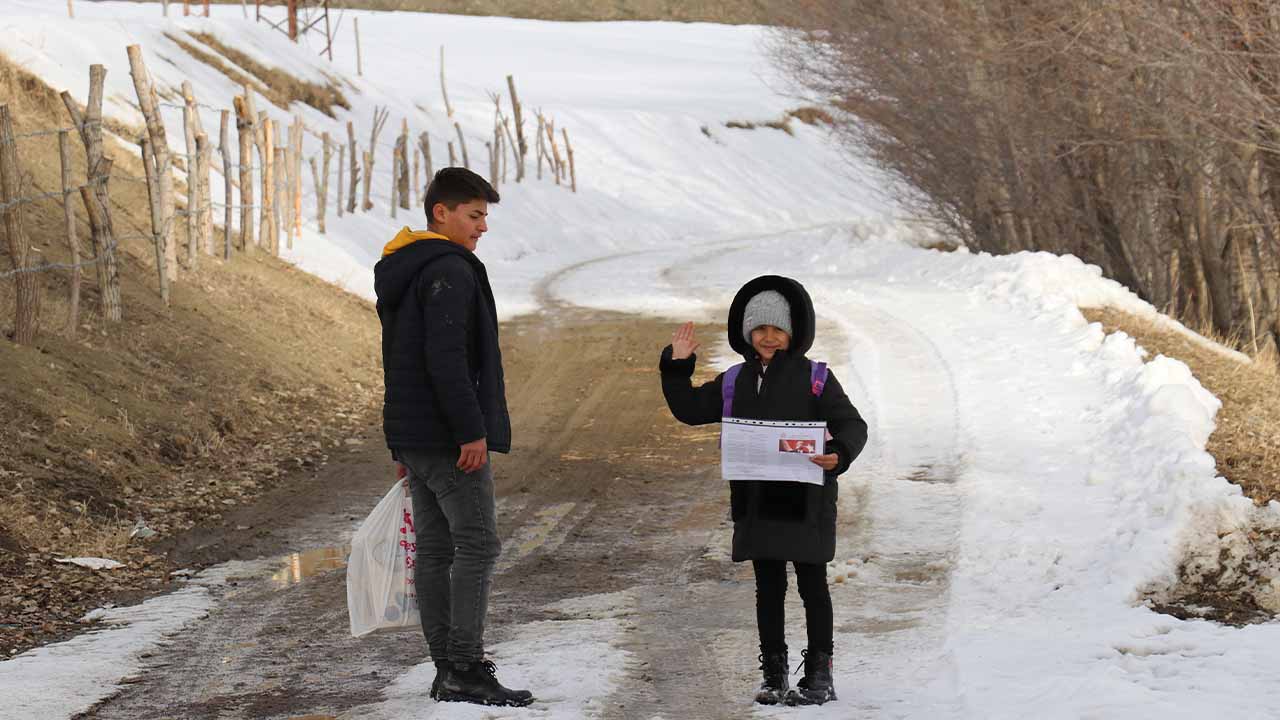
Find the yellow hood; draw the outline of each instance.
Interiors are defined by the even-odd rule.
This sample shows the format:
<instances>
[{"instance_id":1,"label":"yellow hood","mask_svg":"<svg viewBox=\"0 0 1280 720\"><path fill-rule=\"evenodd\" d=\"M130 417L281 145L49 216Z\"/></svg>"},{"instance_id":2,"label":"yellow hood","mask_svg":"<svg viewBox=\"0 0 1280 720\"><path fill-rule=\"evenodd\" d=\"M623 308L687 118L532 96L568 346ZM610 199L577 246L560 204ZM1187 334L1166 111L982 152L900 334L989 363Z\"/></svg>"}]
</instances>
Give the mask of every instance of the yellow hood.
<instances>
[{"instance_id":1,"label":"yellow hood","mask_svg":"<svg viewBox=\"0 0 1280 720\"><path fill-rule=\"evenodd\" d=\"M435 239L449 240L450 239L441 234L426 230L418 231L411 230L408 226L404 226L397 234L393 240L384 246L381 257L384 258L405 247L420 240Z\"/></svg>"}]
</instances>

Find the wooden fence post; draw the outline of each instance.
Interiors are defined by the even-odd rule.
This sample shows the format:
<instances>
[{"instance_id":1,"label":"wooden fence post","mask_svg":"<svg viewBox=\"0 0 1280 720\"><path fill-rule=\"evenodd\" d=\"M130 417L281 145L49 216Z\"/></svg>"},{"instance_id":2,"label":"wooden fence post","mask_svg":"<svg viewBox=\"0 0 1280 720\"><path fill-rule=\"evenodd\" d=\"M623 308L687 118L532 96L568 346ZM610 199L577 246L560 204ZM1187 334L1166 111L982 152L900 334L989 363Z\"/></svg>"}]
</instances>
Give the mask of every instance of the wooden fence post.
<instances>
[{"instance_id":1,"label":"wooden fence post","mask_svg":"<svg viewBox=\"0 0 1280 720\"><path fill-rule=\"evenodd\" d=\"M323 171L316 179L318 229L321 234L326 234L326 221L327 199L329 180L329 171L331 155L329 134L326 132L322 134L322 165ZM318 175L314 157L311 157L311 163L313 176Z\"/></svg>"},{"instance_id":2,"label":"wooden fence post","mask_svg":"<svg viewBox=\"0 0 1280 720\"><path fill-rule=\"evenodd\" d=\"M352 121L348 121L347 128L349 141L348 145L350 153L349 171L350 175L349 194L346 209L348 213L354 213L356 209L357 196L359 184L360 167L357 154L358 150Z\"/></svg>"},{"instance_id":3,"label":"wooden fence post","mask_svg":"<svg viewBox=\"0 0 1280 720\"><path fill-rule=\"evenodd\" d=\"M459 123L456 120L454 124L456 130L459 142L459 147L462 157L463 166L468 169L470 169L469 159L464 137Z\"/></svg>"},{"instance_id":4,"label":"wooden fence post","mask_svg":"<svg viewBox=\"0 0 1280 720\"><path fill-rule=\"evenodd\" d=\"M282 229L287 247L292 248L295 219L295 205L293 201L295 179L294 174L295 167L293 150L294 144L295 126L291 124L282 128L284 135L283 139L278 133L277 138L283 151L282 160L284 166L281 175L282 182L281 211Z\"/></svg>"},{"instance_id":5,"label":"wooden fence post","mask_svg":"<svg viewBox=\"0 0 1280 720\"><path fill-rule=\"evenodd\" d=\"M69 293L69 310L65 335L74 338L78 328L80 296L82 273L80 265L80 248L77 236L76 220L71 201L71 197L73 193L69 130L59 130L58 139L61 174L62 198L64 214L64 227L71 255L70 259L72 264Z\"/></svg>"},{"instance_id":6,"label":"wooden fence post","mask_svg":"<svg viewBox=\"0 0 1280 720\"><path fill-rule=\"evenodd\" d=\"M167 143L167 136L159 111L156 91L144 63L139 45L132 45L127 47L133 82L146 123L156 170L158 200L162 218L160 229L165 256L163 265L170 281L177 279L176 245L172 241L174 210L173 183L171 165L171 156Z\"/></svg>"},{"instance_id":7,"label":"wooden fence post","mask_svg":"<svg viewBox=\"0 0 1280 720\"><path fill-rule=\"evenodd\" d=\"M196 135L196 161L197 235L198 252L213 255L212 242L209 187L210 158L210 145L207 134L202 132Z\"/></svg>"},{"instance_id":8,"label":"wooden fence post","mask_svg":"<svg viewBox=\"0 0 1280 720\"><path fill-rule=\"evenodd\" d=\"M369 150L364 153L365 164L364 169L363 203L362 207L364 211L372 210L373 205L370 200L370 194L375 156L377 149L377 139L389 116L389 109L375 107L374 119Z\"/></svg>"},{"instance_id":9,"label":"wooden fence post","mask_svg":"<svg viewBox=\"0 0 1280 720\"><path fill-rule=\"evenodd\" d=\"M545 137L543 117L540 112L536 115L538 120L536 156L537 160L537 169L536 178L541 181L542 175L542 165L545 154L545 146L544 137Z\"/></svg>"},{"instance_id":10,"label":"wooden fence post","mask_svg":"<svg viewBox=\"0 0 1280 720\"><path fill-rule=\"evenodd\" d=\"M153 241L155 248L160 297L166 307L170 306L170 290L169 275L165 266L167 257L166 239L159 178L160 173L156 166L153 144L149 136L145 134L139 140L146 175L152 227Z\"/></svg>"},{"instance_id":11,"label":"wooden fence post","mask_svg":"<svg viewBox=\"0 0 1280 720\"><path fill-rule=\"evenodd\" d=\"M364 169L363 198L361 205L361 209L366 212L372 208L373 206L370 200L370 181L372 173L370 172L373 162L373 160L370 152L366 150L362 152L362 157Z\"/></svg>"},{"instance_id":12,"label":"wooden fence post","mask_svg":"<svg viewBox=\"0 0 1280 720\"><path fill-rule=\"evenodd\" d=\"M253 131L254 117L251 112L244 95L234 97L233 104L236 114L236 122L239 144L240 234L241 250L246 253L252 253L255 242L253 217L254 191L252 174L253 152Z\"/></svg>"},{"instance_id":13,"label":"wooden fence post","mask_svg":"<svg viewBox=\"0 0 1280 720\"><path fill-rule=\"evenodd\" d=\"M454 111L448 99L445 77L445 62L444 45L440 46L440 81L442 94L448 118L453 119Z\"/></svg>"},{"instance_id":14,"label":"wooden fence post","mask_svg":"<svg viewBox=\"0 0 1280 720\"><path fill-rule=\"evenodd\" d=\"M357 74L362 77L362 59L358 18L358 17L353 18L356 47L357 65Z\"/></svg>"},{"instance_id":15,"label":"wooden fence post","mask_svg":"<svg viewBox=\"0 0 1280 720\"><path fill-rule=\"evenodd\" d=\"M107 187L112 161L102 154L102 102L106 71L103 65L95 64L90 66L90 89L83 116L69 91L61 92L61 97L73 124L77 128L86 151L86 173L89 188L82 188L81 193L90 221L102 317L109 322L119 322L122 318L121 297Z\"/></svg>"},{"instance_id":16,"label":"wooden fence post","mask_svg":"<svg viewBox=\"0 0 1280 720\"><path fill-rule=\"evenodd\" d=\"M449 160L449 166L453 167L457 165L456 161L456 157L452 141L448 141L447 145Z\"/></svg>"},{"instance_id":17,"label":"wooden fence post","mask_svg":"<svg viewBox=\"0 0 1280 720\"><path fill-rule=\"evenodd\" d=\"M397 209L399 202L399 181L400 158L398 142L393 149L389 210L391 219L396 218Z\"/></svg>"},{"instance_id":18,"label":"wooden fence post","mask_svg":"<svg viewBox=\"0 0 1280 720\"><path fill-rule=\"evenodd\" d=\"M517 182L521 182L525 174L525 160L528 148L523 129L523 120L522 107L518 98L513 76L508 74L507 80L512 108L515 128L515 136L516 142L513 148L517 153ZM508 127L507 132L511 133Z\"/></svg>"},{"instance_id":19,"label":"wooden fence post","mask_svg":"<svg viewBox=\"0 0 1280 720\"><path fill-rule=\"evenodd\" d=\"M510 147L512 156L515 158L516 170L516 182L522 182L524 177L525 163L524 158L519 154L518 145L518 140L512 136L509 124L506 117L501 117L501 125L504 135L505 146ZM504 179L506 172L506 163L504 154Z\"/></svg>"},{"instance_id":20,"label":"wooden fence post","mask_svg":"<svg viewBox=\"0 0 1280 720\"><path fill-rule=\"evenodd\" d=\"M562 134L565 145L570 177L571 187L571 191L576 193L576 172L574 164L574 154L570 144L569 138L567 134L567 129L561 128Z\"/></svg>"},{"instance_id":21,"label":"wooden fence post","mask_svg":"<svg viewBox=\"0 0 1280 720\"><path fill-rule=\"evenodd\" d=\"M424 181L422 185L422 193L425 197L426 190L434 176L428 133L424 132L419 135L419 143L424 162Z\"/></svg>"},{"instance_id":22,"label":"wooden fence post","mask_svg":"<svg viewBox=\"0 0 1280 720\"><path fill-rule=\"evenodd\" d=\"M272 123L275 134L275 144L274 148L275 160L273 167L275 200L275 211L273 215L272 236L272 250L275 256L279 256L281 248L281 232L283 228L287 241L289 234L284 223L287 219L288 210L287 187L287 151L283 139L283 129L278 123Z\"/></svg>"},{"instance_id":23,"label":"wooden fence post","mask_svg":"<svg viewBox=\"0 0 1280 720\"><path fill-rule=\"evenodd\" d=\"M317 199L316 210L317 227L320 234L325 234L324 217L324 197L321 193L322 182L318 170L315 156L308 157L308 163L310 167Z\"/></svg>"},{"instance_id":24,"label":"wooden fence post","mask_svg":"<svg viewBox=\"0 0 1280 720\"><path fill-rule=\"evenodd\" d=\"M23 225L23 210L21 202L21 173L18 163L16 140L8 104L0 104L0 204L7 206L3 211L3 220L12 266L17 273L14 277L16 288L16 306L13 341L19 344L29 344L33 342L38 331L40 302L39 283L34 273L28 270L31 266L30 249Z\"/></svg>"},{"instance_id":25,"label":"wooden fence post","mask_svg":"<svg viewBox=\"0 0 1280 720\"><path fill-rule=\"evenodd\" d=\"M401 208L407 210L411 208L411 201L409 165L409 153L408 149L409 133L407 118L402 123L402 131L396 142L395 151L400 159L399 172L395 177L397 183L398 197Z\"/></svg>"},{"instance_id":26,"label":"wooden fence post","mask_svg":"<svg viewBox=\"0 0 1280 720\"><path fill-rule=\"evenodd\" d=\"M260 244L269 253L273 253L273 243L274 237L272 233L273 219L275 211L274 205L275 157L273 142L272 120L264 112L259 115L260 133L262 137L261 164L261 193L259 233Z\"/></svg>"},{"instance_id":27,"label":"wooden fence post","mask_svg":"<svg viewBox=\"0 0 1280 720\"><path fill-rule=\"evenodd\" d=\"M556 185L561 185L562 165L562 161L555 137L553 120L545 120L545 127L549 146L551 151L552 169L555 175L555 181Z\"/></svg>"},{"instance_id":28,"label":"wooden fence post","mask_svg":"<svg viewBox=\"0 0 1280 720\"><path fill-rule=\"evenodd\" d=\"M508 172L508 166L506 148L506 138L502 131L503 123L499 122L495 127L495 136L498 156L501 164L501 177L503 185L507 182Z\"/></svg>"},{"instance_id":29,"label":"wooden fence post","mask_svg":"<svg viewBox=\"0 0 1280 720\"><path fill-rule=\"evenodd\" d=\"M295 115L294 161L293 174L294 179L292 204L294 208L294 223L293 232L295 237L300 239L301 235L302 221L302 165L303 143L305 128L301 115Z\"/></svg>"},{"instance_id":30,"label":"wooden fence post","mask_svg":"<svg viewBox=\"0 0 1280 720\"><path fill-rule=\"evenodd\" d=\"M416 148L411 151L413 159L413 176L412 180L413 186L413 204L416 205L422 203L422 195L420 181L420 153Z\"/></svg>"},{"instance_id":31,"label":"wooden fence post","mask_svg":"<svg viewBox=\"0 0 1280 720\"><path fill-rule=\"evenodd\" d=\"M498 163L496 156L496 144L492 141L485 141L485 147L488 155L489 163L489 182L495 189L499 189L499 182L497 173Z\"/></svg>"},{"instance_id":32,"label":"wooden fence post","mask_svg":"<svg viewBox=\"0 0 1280 720\"><path fill-rule=\"evenodd\" d=\"M228 262L231 258L233 213L233 190L231 154L229 144L229 129L230 111L223 109L220 113L220 153L222 158L224 185L224 221L223 244L223 259Z\"/></svg>"},{"instance_id":33,"label":"wooden fence post","mask_svg":"<svg viewBox=\"0 0 1280 720\"><path fill-rule=\"evenodd\" d=\"M183 127L186 146L186 155L187 205L186 209L187 251L186 264L192 268L196 267L198 255L198 227L200 220L199 161L196 140L197 131L195 116L197 112L191 83L184 80L181 87L184 102L183 107Z\"/></svg>"},{"instance_id":34,"label":"wooden fence post","mask_svg":"<svg viewBox=\"0 0 1280 720\"><path fill-rule=\"evenodd\" d=\"M338 144L337 151L338 164L336 181L337 185L337 191L336 214L340 218L344 215L344 171L346 155L346 147Z\"/></svg>"}]
</instances>

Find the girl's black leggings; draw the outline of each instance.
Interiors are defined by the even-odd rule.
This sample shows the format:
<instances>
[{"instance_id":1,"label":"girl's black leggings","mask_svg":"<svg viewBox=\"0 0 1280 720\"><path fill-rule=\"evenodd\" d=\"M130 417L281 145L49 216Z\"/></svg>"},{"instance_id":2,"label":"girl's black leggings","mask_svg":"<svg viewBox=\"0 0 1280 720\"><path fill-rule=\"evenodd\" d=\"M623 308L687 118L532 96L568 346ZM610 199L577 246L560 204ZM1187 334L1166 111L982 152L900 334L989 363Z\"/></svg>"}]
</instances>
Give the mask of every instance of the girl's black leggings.
<instances>
[{"instance_id":1,"label":"girl's black leggings","mask_svg":"<svg viewBox=\"0 0 1280 720\"><path fill-rule=\"evenodd\" d=\"M756 608L761 650L767 654L785 651L785 599L788 586L786 560L752 560L756 582ZM809 650L833 653L833 616L831 600L826 580L826 565L821 563L814 564L794 562L799 592L804 605Z\"/></svg>"}]
</instances>

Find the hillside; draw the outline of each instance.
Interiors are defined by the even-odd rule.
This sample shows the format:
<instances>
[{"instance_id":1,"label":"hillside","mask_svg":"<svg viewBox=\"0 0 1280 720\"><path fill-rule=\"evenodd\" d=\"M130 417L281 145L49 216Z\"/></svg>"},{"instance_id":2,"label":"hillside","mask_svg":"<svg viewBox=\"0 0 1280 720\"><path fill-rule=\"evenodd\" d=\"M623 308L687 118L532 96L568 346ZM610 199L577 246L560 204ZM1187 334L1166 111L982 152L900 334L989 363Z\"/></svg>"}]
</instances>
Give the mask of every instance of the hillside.
<instances>
[{"instance_id":1,"label":"hillside","mask_svg":"<svg viewBox=\"0 0 1280 720\"><path fill-rule=\"evenodd\" d=\"M148 555L148 544L127 539L138 518L163 537L172 536L253 499L291 473L312 471L373 421L382 398L377 319L369 302L262 253L225 262L206 257L175 286L171 308L162 307L156 287L153 250L143 240L124 242L120 256L124 322L110 325L96 312L98 297L92 269L85 275L80 326L66 332L68 271L38 273L43 295L42 331L33 347L0 341L0 435L0 496L0 573L10 580L0 595L0 617L13 624L0 637L3 656L73 629L81 615L121 591L167 581L168 563ZM5 61L0 62L0 102L14 110L18 135L70 125L59 97L42 82ZM27 207L24 218L29 241L41 259L64 263L69 257L60 201L49 200ZM58 187L59 163L56 136L23 139L18 154L36 192ZM118 234L150 228L144 187L119 180L110 187ZM72 566L52 564L55 556L113 557L131 564L124 577L85 577ZM117 143L106 150L123 173L142 174L137 155ZM0 280L0 327L11 332L14 283ZM76 203L80 241L87 248L87 221L82 204ZM76 140L74 175L84 177L84 152ZM75 581L74 593L62 590L66 581Z\"/></svg>"},{"instance_id":2,"label":"hillside","mask_svg":"<svg viewBox=\"0 0 1280 720\"><path fill-rule=\"evenodd\" d=\"M730 24L768 24L778 10L775 6L761 0L629 0L577 2L573 0L465 0L461 2L446 0L330 0L330 8L390 11L406 11L569 21L657 21L706 22ZM213 0L218 3L239 5L241 0Z\"/></svg>"}]
</instances>

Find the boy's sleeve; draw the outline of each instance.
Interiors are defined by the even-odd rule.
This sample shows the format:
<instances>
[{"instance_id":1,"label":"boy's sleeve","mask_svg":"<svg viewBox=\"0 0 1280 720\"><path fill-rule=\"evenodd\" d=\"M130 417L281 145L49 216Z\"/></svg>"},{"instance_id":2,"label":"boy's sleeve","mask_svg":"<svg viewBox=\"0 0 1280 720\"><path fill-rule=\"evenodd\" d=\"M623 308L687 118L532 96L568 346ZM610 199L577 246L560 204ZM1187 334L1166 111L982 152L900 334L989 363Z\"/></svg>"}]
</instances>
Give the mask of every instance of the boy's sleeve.
<instances>
[{"instance_id":1,"label":"boy's sleeve","mask_svg":"<svg viewBox=\"0 0 1280 720\"><path fill-rule=\"evenodd\" d=\"M425 325L425 341L423 351L428 376L438 404L456 444L460 445L486 437L484 420L474 386L468 361L468 333L476 288L475 276L462 258L443 258L431 264L424 272L419 290Z\"/></svg>"},{"instance_id":2,"label":"boy's sleeve","mask_svg":"<svg viewBox=\"0 0 1280 720\"><path fill-rule=\"evenodd\" d=\"M663 393L669 408L676 419L690 425L708 424L721 421L722 408L721 382L723 374L697 388L692 387L691 379L696 363L696 353L685 359L672 359L672 348L669 344L662 352L659 368L661 375Z\"/></svg>"},{"instance_id":3,"label":"boy's sleeve","mask_svg":"<svg viewBox=\"0 0 1280 720\"><path fill-rule=\"evenodd\" d=\"M868 426L851 402L834 374L829 372L822 395L818 397L820 418L826 422L833 439L826 443L827 452L834 452L840 457L836 467L832 472L836 475L844 473L865 447L868 437Z\"/></svg>"}]
</instances>

